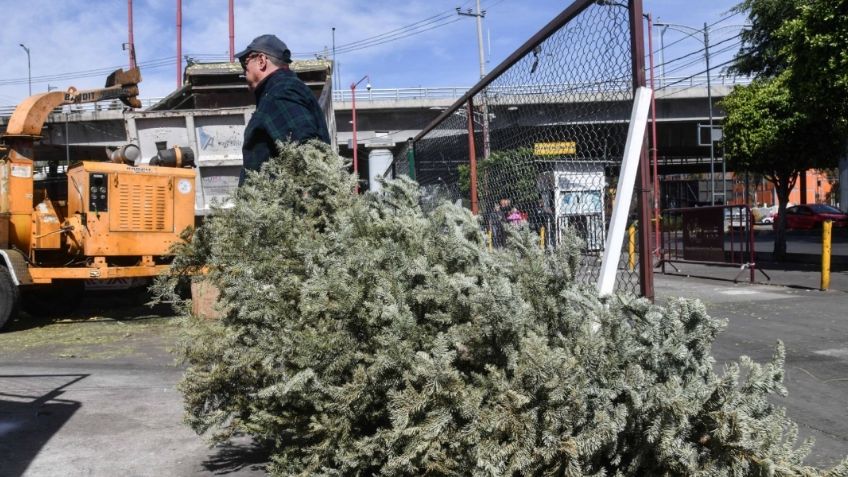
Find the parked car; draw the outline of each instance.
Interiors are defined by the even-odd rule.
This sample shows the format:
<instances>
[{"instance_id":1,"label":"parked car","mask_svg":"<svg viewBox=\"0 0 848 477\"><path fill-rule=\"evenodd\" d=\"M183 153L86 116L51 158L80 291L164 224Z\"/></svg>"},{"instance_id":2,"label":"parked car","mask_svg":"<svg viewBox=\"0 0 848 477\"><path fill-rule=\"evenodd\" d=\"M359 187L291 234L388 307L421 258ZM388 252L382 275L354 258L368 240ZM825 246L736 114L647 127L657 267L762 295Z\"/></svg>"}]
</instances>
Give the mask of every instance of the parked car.
<instances>
[{"instance_id":1,"label":"parked car","mask_svg":"<svg viewBox=\"0 0 848 477\"><path fill-rule=\"evenodd\" d=\"M747 229L749 220L747 208L739 207L733 207L723 209L724 215L724 228L725 232L732 230L738 230Z\"/></svg>"},{"instance_id":2,"label":"parked car","mask_svg":"<svg viewBox=\"0 0 848 477\"><path fill-rule=\"evenodd\" d=\"M801 229L812 229L821 228L823 222L830 220L833 222L833 227L844 227L848 226L848 214L847 214L832 206L823 204L810 204L806 205L798 205L786 208L786 227L788 230ZM779 222L777 214L771 227L776 230Z\"/></svg>"},{"instance_id":3,"label":"parked car","mask_svg":"<svg viewBox=\"0 0 848 477\"><path fill-rule=\"evenodd\" d=\"M751 209L755 223L760 224L772 224L774 221L774 216L777 211L777 206L772 206L770 207L757 207Z\"/></svg>"}]
</instances>

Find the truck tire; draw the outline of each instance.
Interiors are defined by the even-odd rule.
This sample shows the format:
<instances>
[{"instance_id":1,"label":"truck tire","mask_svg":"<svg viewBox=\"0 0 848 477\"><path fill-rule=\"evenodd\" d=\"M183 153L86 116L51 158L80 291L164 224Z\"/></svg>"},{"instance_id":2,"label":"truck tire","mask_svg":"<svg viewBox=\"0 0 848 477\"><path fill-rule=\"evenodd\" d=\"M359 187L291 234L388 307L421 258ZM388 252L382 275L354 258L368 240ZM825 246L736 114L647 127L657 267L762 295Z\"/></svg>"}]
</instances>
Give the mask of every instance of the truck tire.
<instances>
[{"instance_id":1,"label":"truck tire","mask_svg":"<svg viewBox=\"0 0 848 477\"><path fill-rule=\"evenodd\" d=\"M83 280L56 280L52 284L25 292L21 298L21 307L29 314L36 317L50 317L66 315L74 311L81 303L85 289Z\"/></svg>"},{"instance_id":2,"label":"truck tire","mask_svg":"<svg viewBox=\"0 0 848 477\"><path fill-rule=\"evenodd\" d=\"M0 330L17 316L19 303L19 292L18 288L13 281L10 273L6 267L0 265Z\"/></svg>"}]
</instances>

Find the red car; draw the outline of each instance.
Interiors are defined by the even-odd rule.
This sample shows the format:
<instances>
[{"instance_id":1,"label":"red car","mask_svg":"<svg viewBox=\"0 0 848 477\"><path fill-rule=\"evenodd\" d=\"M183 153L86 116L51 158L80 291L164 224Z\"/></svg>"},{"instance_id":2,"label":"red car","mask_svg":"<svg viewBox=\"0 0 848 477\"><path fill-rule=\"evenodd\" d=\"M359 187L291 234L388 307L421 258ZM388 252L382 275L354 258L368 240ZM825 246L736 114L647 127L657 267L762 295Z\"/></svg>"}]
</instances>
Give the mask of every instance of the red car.
<instances>
[{"instance_id":1,"label":"red car","mask_svg":"<svg viewBox=\"0 0 848 477\"><path fill-rule=\"evenodd\" d=\"M823 222L829 220L833 221L833 227L844 227L848 226L848 214L844 213L838 209L829 205L821 204L810 204L788 207L786 210L786 226L787 230L800 229L812 229L821 228ZM775 214L772 226L776 230L778 226L779 217Z\"/></svg>"}]
</instances>

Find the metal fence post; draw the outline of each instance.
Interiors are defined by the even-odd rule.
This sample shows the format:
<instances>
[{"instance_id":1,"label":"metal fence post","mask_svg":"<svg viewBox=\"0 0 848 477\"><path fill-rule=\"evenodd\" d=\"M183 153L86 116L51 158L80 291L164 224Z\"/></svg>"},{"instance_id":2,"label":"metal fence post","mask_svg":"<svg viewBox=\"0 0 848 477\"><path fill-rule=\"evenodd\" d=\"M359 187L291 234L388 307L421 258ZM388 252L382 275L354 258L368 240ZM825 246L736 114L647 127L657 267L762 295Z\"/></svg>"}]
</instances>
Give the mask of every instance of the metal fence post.
<instances>
[{"instance_id":1,"label":"metal fence post","mask_svg":"<svg viewBox=\"0 0 848 477\"><path fill-rule=\"evenodd\" d=\"M642 296L652 301L654 300L654 292L651 244L650 183L650 167L646 134L643 141L639 171L639 179L638 204L639 220L640 290ZM645 59L642 0L629 0L629 11L631 27L631 48L633 79L633 91L646 86L644 57Z\"/></svg>"},{"instance_id":2,"label":"metal fence post","mask_svg":"<svg viewBox=\"0 0 848 477\"><path fill-rule=\"evenodd\" d=\"M473 109L473 99L469 96L467 103L467 116L468 134L469 156L471 208L472 214L477 215L478 211L477 180L477 173L476 152L474 132Z\"/></svg>"},{"instance_id":3,"label":"metal fence post","mask_svg":"<svg viewBox=\"0 0 848 477\"><path fill-rule=\"evenodd\" d=\"M414 151L415 145L414 138L409 137L408 140L407 156L408 166L408 174L411 179L416 180L415 167L415 156Z\"/></svg>"}]
</instances>

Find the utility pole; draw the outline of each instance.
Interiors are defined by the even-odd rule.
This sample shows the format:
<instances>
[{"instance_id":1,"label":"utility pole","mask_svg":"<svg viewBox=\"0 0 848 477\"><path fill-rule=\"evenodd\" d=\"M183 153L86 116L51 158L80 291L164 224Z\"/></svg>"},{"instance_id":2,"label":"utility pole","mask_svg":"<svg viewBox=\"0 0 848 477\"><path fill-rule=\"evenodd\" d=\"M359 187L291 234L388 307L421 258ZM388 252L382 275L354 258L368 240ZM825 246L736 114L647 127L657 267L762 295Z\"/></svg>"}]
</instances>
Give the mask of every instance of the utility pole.
<instances>
[{"instance_id":1,"label":"utility pole","mask_svg":"<svg viewBox=\"0 0 848 477\"><path fill-rule=\"evenodd\" d=\"M180 89L183 83L182 78L182 0L177 0L176 5L176 88ZM230 62L232 62L232 53L231 55Z\"/></svg>"},{"instance_id":2,"label":"utility pole","mask_svg":"<svg viewBox=\"0 0 848 477\"><path fill-rule=\"evenodd\" d=\"M485 78L485 60L482 29L482 19L486 16L486 11L481 10L481 2L478 0L476 2L476 12L472 12L470 8L466 12L462 12L460 7L455 8L459 16L466 16L475 17L477 30L479 59L480 79ZM484 89L481 104L483 135L483 154L484 158L488 158L490 153L489 134L489 118L487 102Z\"/></svg>"},{"instance_id":3,"label":"utility pole","mask_svg":"<svg viewBox=\"0 0 848 477\"><path fill-rule=\"evenodd\" d=\"M711 205L715 205L715 194L714 165L715 161L714 138L714 128L713 105L711 86L711 74L709 42L709 28L705 21L703 31L704 39L707 85L709 123L710 170L711 180ZM726 176L722 175L723 193L722 200L724 206L727 201L726 192L724 185L726 182ZM724 158L722 158L722 169L725 170Z\"/></svg>"},{"instance_id":4,"label":"utility pole","mask_svg":"<svg viewBox=\"0 0 848 477\"><path fill-rule=\"evenodd\" d=\"M229 0L228 5L229 32L229 59L230 63L234 63L235 61L234 55L235 51L234 38L234 0Z\"/></svg>"},{"instance_id":5,"label":"utility pole","mask_svg":"<svg viewBox=\"0 0 848 477\"><path fill-rule=\"evenodd\" d=\"M132 69L137 67L134 45L133 26L133 9L132 0L128 0L128 37L127 48L129 56L129 68Z\"/></svg>"},{"instance_id":6,"label":"utility pole","mask_svg":"<svg viewBox=\"0 0 848 477\"><path fill-rule=\"evenodd\" d=\"M665 48L664 43L664 35L668 27L669 26L662 26L662 29L660 31L660 49L659 51L660 55L661 77L659 82L660 88L664 87L666 81L665 74L665 65L664 52ZM654 26L659 25L659 23L654 23Z\"/></svg>"},{"instance_id":7,"label":"utility pole","mask_svg":"<svg viewBox=\"0 0 848 477\"><path fill-rule=\"evenodd\" d=\"M483 41L482 28L482 18L486 16L486 11L481 11L481 7L480 0L477 0L476 5L476 12L472 12L470 8L466 12L462 12L460 7L455 8L459 16L465 16L476 17L476 21L478 41L480 76L481 80L485 75L485 62Z\"/></svg>"}]
</instances>

